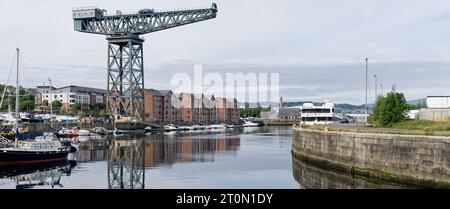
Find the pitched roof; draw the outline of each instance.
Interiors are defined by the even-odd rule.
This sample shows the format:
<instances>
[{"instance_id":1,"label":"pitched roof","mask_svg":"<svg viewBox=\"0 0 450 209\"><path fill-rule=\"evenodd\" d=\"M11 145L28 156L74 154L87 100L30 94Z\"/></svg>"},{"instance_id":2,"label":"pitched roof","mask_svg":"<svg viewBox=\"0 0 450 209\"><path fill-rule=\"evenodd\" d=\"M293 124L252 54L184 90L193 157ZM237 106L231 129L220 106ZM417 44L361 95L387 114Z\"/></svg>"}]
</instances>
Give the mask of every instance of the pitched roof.
<instances>
[{"instance_id":1,"label":"pitched roof","mask_svg":"<svg viewBox=\"0 0 450 209\"><path fill-rule=\"evenodd\" d=\"M172 91L170 90L164 90L148 89L143 90L149 92L152 94L156 96L165 96Z\"/></svg>"}]
</instances>

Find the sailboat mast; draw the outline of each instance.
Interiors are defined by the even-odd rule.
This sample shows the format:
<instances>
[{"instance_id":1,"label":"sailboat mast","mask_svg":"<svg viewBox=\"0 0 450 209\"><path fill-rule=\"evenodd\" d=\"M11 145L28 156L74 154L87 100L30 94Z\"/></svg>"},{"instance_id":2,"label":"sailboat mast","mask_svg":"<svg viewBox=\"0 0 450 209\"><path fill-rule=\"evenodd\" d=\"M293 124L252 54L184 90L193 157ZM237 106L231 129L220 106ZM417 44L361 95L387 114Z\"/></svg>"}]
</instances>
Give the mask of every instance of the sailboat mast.
<instances>
[{"instance_id":1,"label":"sailboat mast","mask_svg":"<svg viewBox=\"0 0 450 209\"><path fill-rule=\"evenodd\" d=\"M16 49L17 53L17 63L16 80L16 93L15 110L15 128L16 134L15 141L15 145L17 145L17 135L19 131L19 125L18 121L19 117L19 92L20 94L19 87L19 52L20 52L19 48Z\"/></svg>"}]
</instances>

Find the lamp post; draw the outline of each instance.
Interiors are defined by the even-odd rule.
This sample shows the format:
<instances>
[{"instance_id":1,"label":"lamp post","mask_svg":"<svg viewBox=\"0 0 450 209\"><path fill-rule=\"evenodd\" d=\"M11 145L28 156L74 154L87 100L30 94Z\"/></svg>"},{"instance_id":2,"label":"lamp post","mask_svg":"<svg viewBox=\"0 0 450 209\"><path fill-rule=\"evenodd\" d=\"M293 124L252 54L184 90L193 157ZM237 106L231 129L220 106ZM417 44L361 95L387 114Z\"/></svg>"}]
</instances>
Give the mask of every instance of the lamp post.
<instances>
[{"instance_id":1,"label":"lamp post","mask_svg":"<svg viewBox=\"0 0 450 209\"><path fill-rule=\"evenodd\" d=\"M374 74L373 77L374 75L375 83L375 98L374 102L376 103L377 97L378 97L377 90L378 87L377 82L377 75Z\"/></svg>"},{"instance_id":2,"label":"lamp post","mask_svg":"<svg viewBox=\"0 0 450 209\"><path fill-rule=\"evenodd\" d=\"M383 97L383 84L380 83L380 92Z\"/></svg>"},{"instance_id":3,"label":"lamp post","mask_svg":"<svg viewBox=\"0 0 450 209\"><path fill-rule=\"evenodd\" d=\"M49 96L50 112L50 117L51 127L53 130L53 120L52 116L53 112L52 109L53 111L52 105L53 107L52 102L52 98L53 100L52 95L52 81L49 77L48 82L49 80L49 92L50 96Z\"/></svg>"},{"instance_id":4,"label":"lamp post","mask_svg":"<svg viewBox=\"0 0 450 209\"><path fill-rule=\"evenodd\" d=\"M368 58L365 59L366 63L366 75L365 92L365 114L364 118L365 116L365 122L367 126L368 122L367 114L368 110Z\"/></svg>"}]
</instances>

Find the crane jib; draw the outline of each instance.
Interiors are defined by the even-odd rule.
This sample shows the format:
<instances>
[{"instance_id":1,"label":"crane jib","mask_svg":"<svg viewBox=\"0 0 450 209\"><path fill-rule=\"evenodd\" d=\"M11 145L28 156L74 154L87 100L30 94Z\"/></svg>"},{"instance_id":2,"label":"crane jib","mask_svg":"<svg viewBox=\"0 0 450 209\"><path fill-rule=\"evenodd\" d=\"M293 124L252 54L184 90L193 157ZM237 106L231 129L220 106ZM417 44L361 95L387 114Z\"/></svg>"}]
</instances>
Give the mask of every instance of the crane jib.
<instances>
[{"instance_id":1,"label":"crane jib","mask_svg":"<svg viewBox=\"0 0 450 209\"><path fill-rule=\"evenodd\" d=\"M196 9L162 12L154 12L154 10L146 9L140 10L140 12L136 14L120 14L107 16L105 11L97 8L78 9L73 11L74 23L74 29L80 32L89 33L112 36L116 35L131 34L140 35L154 32L193 23L216 18L217 12L217 5L213 3L213 7L205 9Z\"/></svg>"}]
</instances>

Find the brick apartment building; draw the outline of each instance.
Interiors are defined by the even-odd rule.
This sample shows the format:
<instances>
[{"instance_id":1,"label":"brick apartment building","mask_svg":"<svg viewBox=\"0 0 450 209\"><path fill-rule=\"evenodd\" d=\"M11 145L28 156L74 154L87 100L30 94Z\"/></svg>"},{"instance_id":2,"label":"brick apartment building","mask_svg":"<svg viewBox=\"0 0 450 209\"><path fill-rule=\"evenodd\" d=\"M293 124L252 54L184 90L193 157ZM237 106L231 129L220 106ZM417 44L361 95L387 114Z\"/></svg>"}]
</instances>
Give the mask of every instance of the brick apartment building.
<instances>
[{"instance_id":1,"label":"brick apartment building","mask_svg":"<svg viewBox=\"0 0 450 209\"><path fill-rule=\"evenodd\" d=\"M144 91L145 107L146 119L151 122L162 123L202 123L206 124L222 122L225 123L234 124L238 123L240 114L237 101L236 99L230 100L223 98L216 99L214 96L197 95L185 93L176 94L169 90L161 90L147 89Z\"/></svg>"}]
</instances>

